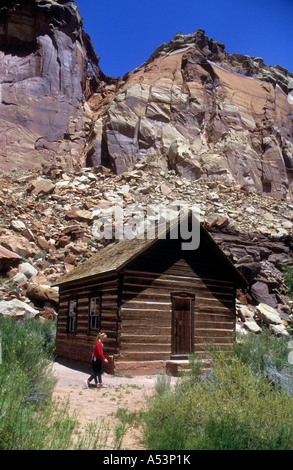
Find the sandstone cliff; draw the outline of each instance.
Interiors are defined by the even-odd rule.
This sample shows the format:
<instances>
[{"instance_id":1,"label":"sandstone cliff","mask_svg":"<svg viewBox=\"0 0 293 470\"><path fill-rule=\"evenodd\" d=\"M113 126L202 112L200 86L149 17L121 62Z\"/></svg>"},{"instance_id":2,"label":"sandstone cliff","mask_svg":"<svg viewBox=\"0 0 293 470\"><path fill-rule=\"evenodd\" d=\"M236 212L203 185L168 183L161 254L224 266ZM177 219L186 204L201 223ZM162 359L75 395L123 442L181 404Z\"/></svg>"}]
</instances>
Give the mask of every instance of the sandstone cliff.
<instances>
[{"instance_id":1,"label":"sandstone cliff","mask_svg":"<svg viewBox=\"0 0 293 470\"><path fill-rule=\"evenodd\" d=\"M28 170L48 161L61 161L65 168L70 169L75 165L91 167L102 165L119 174L132 169L137 162L145 163L151 171L173 169L179 174L194 181L203 176L236 182L254 192L267 194L290 201L293 163L293 145L292 104L288 98L288 86L293 75L280 66L266 66L261 59L227 53L223 44L208 38L202 29L186 36L179 33L167 43L160 46L143 65L119 79L106 77L101 70L91 42L84 30L75 2L64 0L2 0L0 8L0 79L1 83L0 122L0 168L4 170Z\"/></svg>"},{"instance_id":2,"label":"sandstone cliff","mask_svg":"<svg viewBox=\"0 0 293 470\"><path fill-rule=\"evenodd\" d=\"M90 164L105 162L116 172L120 173L132 167L138 161L147 162L150 167L169 168L175 169L179 174L194 180L203 175L236 181L250 190L290 199L293 162L292 106L288 99L288 84L292 76L280 66L266 66L260 58L253 58L225 52L224 45L207 38L203 30L199 30L192 34L184 35L179 33L167 44L160 46L142 66L125 76L113 99L95 122L96 136L90 156Z\"/></svg>"},{"instance_id":3,"label":"sandstone cliff","mask_svg":"<svg viewBox=\"0 0 293 470\"><path fill-rule=\"evenodd\" d=\"M81 19L74 1L34 0L2 0L0 7L0 82L1 86L0 119L0 168L5 170L18 169L28 169L38 166L43 162L63 156L69 165L79 163L91 123L91 113L86 103L87 99L93 91L98 91L100 86L106 79L98 64L99 60L94 51L90 39L83 30Z\"/></svg>"}]
</instances>

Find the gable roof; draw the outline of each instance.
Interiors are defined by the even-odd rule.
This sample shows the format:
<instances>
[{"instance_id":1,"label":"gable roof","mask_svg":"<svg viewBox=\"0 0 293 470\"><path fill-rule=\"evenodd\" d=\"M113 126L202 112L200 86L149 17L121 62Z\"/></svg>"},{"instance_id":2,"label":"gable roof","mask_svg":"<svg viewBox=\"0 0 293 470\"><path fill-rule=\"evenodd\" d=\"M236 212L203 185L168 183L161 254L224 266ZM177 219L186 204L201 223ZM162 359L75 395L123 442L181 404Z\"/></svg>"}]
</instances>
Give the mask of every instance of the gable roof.
<instances>
[{"instance_id":1,"label":"gable roof","mask_svg":"<svg viewBox=\"0 0 293 470\"><path fill-rule=\"evenodd\" d=\"M53 283L53 286L59 286L94 277L117 272L125 267L129 263L153 245L159 241L159 237L157 235L156 238L148 239L147 238L141 239L136 238L130 239L125 239L116 243L112 243L103 248L89 259L79 265L71 271L63 276ZM222 260L225 265L232 271L235 282L238 287L246 287L248 282L224 253L204 227L200 225L201 234L209 244L211 248L215 250ZM172 226L169 226L166 232L170 232Z\"/></svg>"},{"instance_id":2,"label":"gable roof","mask_svg":"<svg viewBox=\"0 0 293 470\"><path fill-rule=\"evenodd\" d=\"M137 256L151 245L156 240L140 240L133 238L135 239L126 239L116 243L112 243L100 250L100 251L65 275L52 285L55 286L82 279L100 275L117 271L123 267L127 263Z\"/></svg>"}]
</instances>

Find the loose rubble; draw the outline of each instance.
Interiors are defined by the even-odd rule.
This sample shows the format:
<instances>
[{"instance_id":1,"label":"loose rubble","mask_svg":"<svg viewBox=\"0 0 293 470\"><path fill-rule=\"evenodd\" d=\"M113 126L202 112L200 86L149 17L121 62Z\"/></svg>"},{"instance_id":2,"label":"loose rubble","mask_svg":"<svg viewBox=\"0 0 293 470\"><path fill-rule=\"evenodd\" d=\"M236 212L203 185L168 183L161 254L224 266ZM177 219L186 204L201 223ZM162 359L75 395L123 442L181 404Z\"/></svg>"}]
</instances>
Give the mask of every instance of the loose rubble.
<instances>
[{"instance_id":1,"label":"loose rubble","mask_svg":"<svg viewBox=\"0 0 293 470\"><path fill-rule=\"evenodd\" d=\"M143 165L137 164L135 169L117 176L104 168L83 168L73 173L57 167L43 166L43 176L34 170L22 174L0 172L1 199L0 245L17 255L10 267L1 273L0 295L2 302L17 300L37 310L37 316L57 317L58 292L50 287L52 283L113 240L102 236L103 232L96 229L113 222L113 212L117 203L122 203L125 224L141 210L144 214L153 207L153 218L161 208L183 203L190 207L197 207L202 222L229 257L250 282L250 290L239 294L237 308L238 322L244 330L259 332L262 324L275 325L275 334L283 334L279 325L286 327L290 319L291 305L286 293L282 273L284 267L292 263L292 250L293 206L284 201L250 192L231 182L202 179L193 182L178 175L173 171L154 173L145 170ZM263 317L257 304L264 304L275 311L280 321L269 321Z\"/></svg>"}]
</instances>

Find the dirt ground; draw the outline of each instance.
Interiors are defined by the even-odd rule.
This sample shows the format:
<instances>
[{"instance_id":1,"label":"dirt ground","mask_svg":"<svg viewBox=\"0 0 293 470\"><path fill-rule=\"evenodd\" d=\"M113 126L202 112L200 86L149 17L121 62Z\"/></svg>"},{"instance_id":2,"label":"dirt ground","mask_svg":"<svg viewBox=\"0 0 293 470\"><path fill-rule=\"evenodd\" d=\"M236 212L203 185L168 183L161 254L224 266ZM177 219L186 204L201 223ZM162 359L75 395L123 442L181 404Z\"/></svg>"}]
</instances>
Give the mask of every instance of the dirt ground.
<instances>
[{"instance_id":1,"label":"dirt ground","mask_svg":"<svg viewBox=\"0 0 293 470\"><path fill-rule=\"evenodd\" d=\"M147 376L119 376L107 374L103 374L103 382L107 388L96 388L93 381L89 389L85 386L85 381L91 373L91 367L86 365L62 361L64 362L55 362L53 367L54 375L59 379L54 390L54 397L62 399L69 398L71 413L77 412L81 428L97 420L101 420L109 425L113 435L113 431L118 421L114 416L119 408L124 408L131 412L137 411L143 409L146 405L148 397L154 393L154 388L157 379L157 375ZM132 429L128 426L127 432L122 444L122 448L128 450L145 449L140 442L139 430ZM175 382L177 378L172 378L171 383ZM106 447L111 447L111 441Z\"/></svg>"}]
</instances>

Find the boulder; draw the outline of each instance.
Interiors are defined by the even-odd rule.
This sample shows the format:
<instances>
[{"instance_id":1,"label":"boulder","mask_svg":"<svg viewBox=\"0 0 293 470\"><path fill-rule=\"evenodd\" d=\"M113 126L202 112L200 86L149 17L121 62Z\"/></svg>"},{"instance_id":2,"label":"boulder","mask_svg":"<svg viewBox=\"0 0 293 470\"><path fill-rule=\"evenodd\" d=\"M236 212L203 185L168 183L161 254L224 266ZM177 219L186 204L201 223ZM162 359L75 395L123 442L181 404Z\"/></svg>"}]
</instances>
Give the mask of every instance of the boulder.
<instances>
[{"instance_id":1,"label":"boulder","mask_svg":"<svg viewBox=\"0 0 293 470\"><path fill-rule=\"evenodd\" d=\"M39 314L39 311L33 308L28 304L17 299L14 299L9 301L0 301L0 317L10 317L18 319L16 320L34 318Z\"/></svg>"},{"instance_id":2,"label":"boulder","mask_svg":"<svg viewBox=\"0 0 293 470\"><path fill-rule=\"evenodd\" d=\"M22 286L24 286L27 282L28 280L24 273L17 273L12 279L14 283L21 287Z\"/></svg>"},{"instance_id":3,"label":"boulder","mask_svg":"<svg viewBox=\"0 0 293 470\"><path fill-rule=\"evenodd\" d=\"M261 328L254 319L251 319L244 322L244 328L245 328L250 332L257 334L261 332L262 330Z\"/></svg>"},{"instance_id":4,"label":"boulder","mask_svg":"<svg viewBox=\"0 0 293 470\"><path fill-rule=\"evenodd\" d=\"M236 310L237 314L241 320L245 322L248 321L252 320L254 316L254 310L245 305L238 304L236 307Z\"/></svg>"},{"instance_id":5,"label":"boulder","mask_svg":"<svg viewBox=\"0 0 293 470\"><path fill-rule=\"evenodd\" d=\"M29 283L27 289L26 294L29 299L42 301L45 302L49 302L54 304L57 305L59 301L59 297L58 288L51 287L47 285L42 285L33 283Z\"/></svg>"},{"instance_id":6,"label":"boulder","mask_svg":"<svg viewBox=\"0 0 293 470\"><path fill-rule=\"evenodd\" d=\"M256 262L251 262L249 263L236 263L235 265L237 268L241 273L247 280L250 283L255 279L260 272L261 271L261 267L260 263Z\"/></svg>"},{"instance_id":7,"label":"boulder","mask_svg":"<svg viewBox=\"0 0 293 470\"><path fill-rule=\"evenodd\" d=\"M279 336L289 336L289 334L285 326L282 324L275 325L271 324L270 326L270 330L272 331L274 335Z\"/></svg>"},{"instance_id":8,"label":"boulder","mask_svg":"<svg viewBox=\"0 0 293 470\"><path fill-rule=\"evenodd\" d=\"M31 265L30 263L26 262L25 263L21 263L19 267L19 272L24 274L28 279L32 277L37 275L38 274L38 270Z\"/></svg>"},{"instance_id":9,"label":"boulder","mask_svg":"<svg viewBox=\"0 0 293 470\"><path fill-rule=\"evenodd\" d=\"M248 334L248 332L243 326L238 323L236 323L236 325L235 330L237 334L246 335Z\"/></svg>"},{"instance_id":10,"label":"boulder","mask_svg":"<svg viewBox=\"0 0 293 470\"><path fill-rule=\"evenodd\" d=\"M37 253L35 246L29 242L26 238L21 235L12 233L7 231L4 235L0 236L0 243L7 249L15 253L23 258L27 258L33 256Z\"/></svg>"},{"instance_id":11,"label":"boulder","mask_svg":"<svg viewBox=\"0 0 293 470\"><path fill-rule=\"evenodd\" d=\"M21 221L17 219L13 219L12 221L11 219L11 226L15 231L20 232L21 232L26 229L26 228L25 224Z\"/></svg>"},{"instance_id":12,"label":"boulder","mask_svg":"<svg viewBox=\"0 0 293 470\"><path fill-rule=\"evenodd\" d=\"M194 157L193 152L188 143L179 138L177 138L172 141L168 151L168 158L171 168L175 170L180 176L190 179L194 180L198 179L201 175L201 167L199 162Z\"/></svg>"},{"instance_id":13,"label":"boulder","mask_svg":"<svg viewBox=\"0 0 293 470\"><path fill-rule=\"evenodd\" d=\"M31 183L31 187L27 190L37 196L41 195L45 195L49 194L53 192L55 188L55 184L50 180L45 178L39 178L37 179Z\"/></svg>"},{"instance_id":14,"label":"boulder","mask_svg":"<svg viewBox=\"0 0 293 470\"><path fill-rule=\"evenodd\" d=\"M270 325L282 325L282 320L278 311L267 304L261 303L257 306L256 305L255 311L260 320L264 322L265 324Z\"/></svg>"},{"instance_id":15,"label":"boulder","mask_svg":"<svg viewBox=\"0 0 293 470\"><path fill-rule=\"evenodd\" d=\"M21 261L21 256L15 253L0 245L0 272L8 271L12 266Z\"/></svg>"},{"instance_id":16,"label":"boulder","mask_svg":"<svg viewBox=\"0 0 293 470\"><path fill-rule=\"evenodd\" d=\"M93 216L91 211L85 210L81 210L73 207L66 212L65 217L68 220L73 220L83 222L88 222L86 223L92 222Z\"/></svg>"},{"instance_id":17,"label":"boulder","mask_svg":"<svg viewBox=\"0 0 293 470\"><path fill-rule=\"evenodd\" d=\"M251 294L254 299L259 303L267 304L273 308L277 308L278 303L277 302L275 298L269 293L269 289L267 284L263 282L258 281L251 285Z\"/></svg>"}]
</instances>

